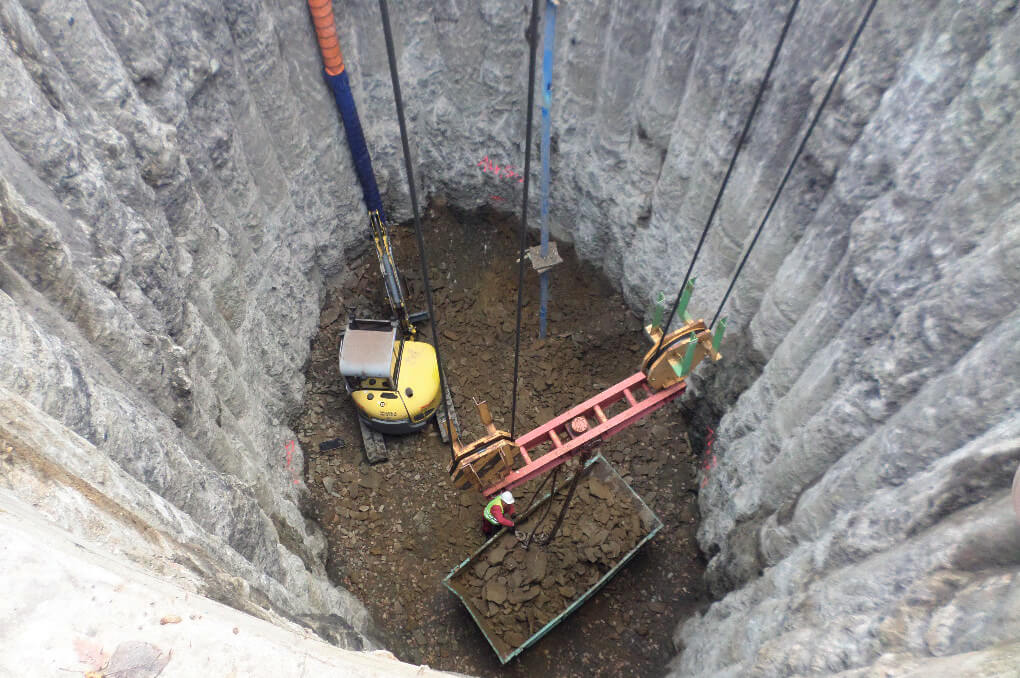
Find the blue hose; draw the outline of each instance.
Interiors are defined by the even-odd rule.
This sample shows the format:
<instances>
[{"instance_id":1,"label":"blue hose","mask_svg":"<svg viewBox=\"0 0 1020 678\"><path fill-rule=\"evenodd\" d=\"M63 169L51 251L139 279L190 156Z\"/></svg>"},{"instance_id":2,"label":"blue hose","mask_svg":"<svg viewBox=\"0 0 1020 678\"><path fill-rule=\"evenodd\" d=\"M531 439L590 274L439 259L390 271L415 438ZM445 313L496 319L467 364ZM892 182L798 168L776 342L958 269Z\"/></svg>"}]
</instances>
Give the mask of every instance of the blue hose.
<instances>
[{"instance_id":1,"label":"blue hose","mask_svg":"<svg viewBox=\"0 0 1020 678\"><path fill-rule=\"evenodd\" d=\"M346 70L336 75L324 74L332 89L344 126L356 173L362 188L364 201L369 212L376 211L385 220L380 196L370 157Z\"/></svg>"}]
</instances>

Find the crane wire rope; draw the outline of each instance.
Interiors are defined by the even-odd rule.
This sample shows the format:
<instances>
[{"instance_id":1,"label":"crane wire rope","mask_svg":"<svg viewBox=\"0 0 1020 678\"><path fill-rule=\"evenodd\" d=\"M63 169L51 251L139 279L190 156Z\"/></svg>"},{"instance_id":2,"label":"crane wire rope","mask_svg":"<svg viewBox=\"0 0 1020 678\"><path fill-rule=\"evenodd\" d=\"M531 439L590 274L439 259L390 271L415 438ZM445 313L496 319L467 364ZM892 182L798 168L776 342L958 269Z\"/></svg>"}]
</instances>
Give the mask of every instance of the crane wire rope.
<instances>
[{"instance_id":1,"label":"crane wire rope","mask_svg":"<svg viewBox=\"0 0 1020 678\"><path fill-rule=\"evenodd\" d=\"M534 99L534 84L536 72L537 33L538 27L539 0L532 0L532 8L526 36L529 44L529 68L526 125L524 173L522 211L521 217L516 318L516 328L510 433L511 440L515 438L519 374L521 328L526 247L527 241L528 199L529 191Z\"/></svg>"},{"instance_id":2,"label":"crane wire rope","mask_svg":"<svg viewBox=\"0 0 1020 678\"><path fill-rule=\"evenodd\" d=\"M680 304L683 293L717 211L738 157L742 149L771 75L799 4L800 0L794 0L788 13L781 33L774 49L772 55L737 143L707 219L696 248L667 320L662 326L662 332L653 354L653 360L661 355L663 343Z\"/></svg>"},{"instance_id":3,"label":"crane wire rope","mask_svg":"<svg viewBox=\"0 0 1020 678\"><path fill-rule=\"evenodd\" d=\"M539 529L545 521L550 512L557 493L556 480L560 467L553 468L551 476L547 476L543 481L532 497L527 510L522 514L522 518L527 517L529 511L545 485L545 481L551 477L552 481L548 502L541 516L534 522L534 526L526 538L524 549L528 550L536 535Z\"/></svg>"},{"instance_id":4,"label":"crane wire rope","mask_svg":"<svg viewBox=\"0 0 1020 678\"><path fill-rule=\"evenodd\" d=\"M401 93L393 40L386 0L379 0L379 4L397 115L401 138L403 155L414 220L414 227L427 306L439 374L441 407L445 411L451 459L455 458L453 423L447 400L447 388L440 350L440 341L430 281L427 255L422 230L419 207L416 191Z\"/></svg>"},{"instance_id":5,"label":"crane wire rope","mask_svg":"<svg viewBox=\"0 0 1020 678\"><path fill-rule=\"evenodd\" d=\"M810 124L785 172L757 229L750 243L734 273L710 324L710 329L715 325L738 279L749 256L773 211L791 175L796 164L824 110L876 5L878 0L872 0L849 43L842 60Z\"/></svg>"}]
</instances>

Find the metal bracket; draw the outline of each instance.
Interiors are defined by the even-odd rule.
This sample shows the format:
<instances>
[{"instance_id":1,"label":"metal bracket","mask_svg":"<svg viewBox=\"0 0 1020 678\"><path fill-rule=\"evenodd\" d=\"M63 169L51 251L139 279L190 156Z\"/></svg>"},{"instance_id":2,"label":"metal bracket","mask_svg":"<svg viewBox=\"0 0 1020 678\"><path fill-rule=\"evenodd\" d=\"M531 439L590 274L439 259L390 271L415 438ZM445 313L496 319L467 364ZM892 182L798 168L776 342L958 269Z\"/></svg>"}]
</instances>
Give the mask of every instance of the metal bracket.
<instances>
[{"instance_id":1,"label":"metal bracket","mask_svg":"<svg viewBox=\"0 0 1020 678\"><path fill-rule=\"evenodd\" d=\"M727 321L727 317L722 317L713 334L712 349L712 354L717 354L725 331Z\"/></svg>"},{"instance_id":2,"label":"metal bracket","mask_svg":"<svg viewBox=\"0 0 1020 678\"><path fill-rule=\"evenodd\" d=\"M531 261L534 268L537 273L541 274L549 270L559 264L563 261L557 250L557 246L555 241L550 240L547 249L547 254L543 257L541 254L541 246L537 245L528 249L524 256Z\"/></svg>"},{"instance_id":3,"label":"metal bracket","mask_svg":"<svg viewBox=\"0 0 1020 678\"><path fill-rule=\"evenodd\" d=\"M687 308L696 282L696 278L692 278L688 282L683 291L682 296L677 309L677 314L680 318L682 323L688 323L692 320L691 316L687 313ZM664 328L665 332L669 328Z\"/></svg>"},{"instance_id":4,"label":"metal bracket","mask_svg":"<svg viewBox=\"0 0 1020 678\"><path fill-rule=\"evenodd\" d=\"M665 294L661 291L659 291L653 304L651 328L661 328L665 307Z\"/></svg>"}]
</instances>

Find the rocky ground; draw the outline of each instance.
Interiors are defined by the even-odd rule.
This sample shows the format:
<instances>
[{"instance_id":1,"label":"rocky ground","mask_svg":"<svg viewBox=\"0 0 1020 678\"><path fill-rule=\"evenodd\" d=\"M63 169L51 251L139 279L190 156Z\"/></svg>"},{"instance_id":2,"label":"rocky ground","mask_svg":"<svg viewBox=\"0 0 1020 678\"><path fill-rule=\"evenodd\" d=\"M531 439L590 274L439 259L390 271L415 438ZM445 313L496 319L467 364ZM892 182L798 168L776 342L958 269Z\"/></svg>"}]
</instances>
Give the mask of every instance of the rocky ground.
<instances>
[{"instance_id":1,"label":"rocky ground","mask_svg":"<svg viewBox=\"0 0 1020 678\"><path fill-rule=\"evenodd\" d=\"M485 541L479 528L483 503L479 494L455 492L445 471L450 454L432 426L423 434L387 439L390 462L373 467L365 465L355 413L336 372L338 337L350 308L384 318L387 311L374 255L369 251L353 264L348 282L328 295L308 365L305 409L293 423L308 461L303 473L311 492L310 512L328 533L330 575L362 599L377 619L382 643L403 659L477 675L646 675L660 672L673 653L671 630L706 600L700 580L704 564L695 542L697 461L691 453L676 404L605 443L599 450L665 523L665 527L603 590L535 646L503 669L461 603L441 585L442 579ZM487 400L499 427L509 429L516 292L516 221L495 213L457 214L436 206L429 210L425 230L440 328L440 346L466 441L483 432L471 399ZM548 339L537 341L537 281L534 272L527 272L517 430L518 435L634 372L646 347L639 322L605 280L578 262L569 248L562 248L566 262L553 272ZM397 256L417 308L424 304L413 234L409 229L394 229ZM342 446L320 452L320 444L339 438ZM532 487L518 493L526 502Z\"/></svg>"}]
</instances>

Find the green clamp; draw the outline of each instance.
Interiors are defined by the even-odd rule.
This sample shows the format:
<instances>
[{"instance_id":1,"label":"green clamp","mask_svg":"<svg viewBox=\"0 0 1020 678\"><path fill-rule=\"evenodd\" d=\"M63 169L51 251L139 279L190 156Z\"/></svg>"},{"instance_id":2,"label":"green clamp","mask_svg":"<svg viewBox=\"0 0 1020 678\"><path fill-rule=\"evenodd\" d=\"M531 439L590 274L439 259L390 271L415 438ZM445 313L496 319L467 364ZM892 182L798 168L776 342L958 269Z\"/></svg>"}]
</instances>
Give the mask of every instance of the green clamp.
<instances>
[{"instance_id":1,"label":"green clamp","mask_svg":"<svg viewBox=\"0 0 1020 678\"><path fill-rule=\"evenodd\" d=\"M681 319L682 323L687 323L691 321L691 317L687 313L687 309L694 287L696 278L691 278L685 287L679 303L677 311L678 315Z\"/></svg>"},{"instance_id":2,"label":"green clamp","mask_svg":"<svg viewBox=\"0 0 1020 678\"><path fill-rule=\"evenodd\" d=\"M653 304L652 315L652 320L651 324L652 328L660 328L662 323L664 310L665 294L661 291L659 291Z\"/></svg>"},{"instance_id":3,"label":"green clamp","mask_svg":"<svg viewBox=\"0 0 1020 678\"><path fill-rule=\"evenodd\" d=\"M680 366L678 367L670 363L676 375L681 378L686 376L690 371L698 343L696 334L692 331L686 352Z\"/></svg>"},{"instance_id":4,"label":"green clamp","mask_svg":"<svg viewBox=\"0 0 1020 678\"><path fill-rule=\"evenodd\" d=\"M725 330L727 321L727 317L723 317L719 322L717 328L713 334L712 352L714 354L718 353L718 349L721 343Z\"/></svg>"}]
</instances>

